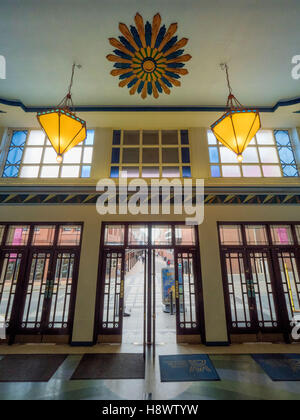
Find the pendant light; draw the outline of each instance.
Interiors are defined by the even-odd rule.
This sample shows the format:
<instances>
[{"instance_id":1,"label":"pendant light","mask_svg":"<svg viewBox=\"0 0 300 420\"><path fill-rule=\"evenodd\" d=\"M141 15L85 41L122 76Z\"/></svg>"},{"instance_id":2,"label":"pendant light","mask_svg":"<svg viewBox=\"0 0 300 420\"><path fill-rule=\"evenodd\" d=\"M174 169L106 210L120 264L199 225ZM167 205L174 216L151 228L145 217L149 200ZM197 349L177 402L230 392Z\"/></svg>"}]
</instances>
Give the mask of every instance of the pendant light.
<instances>
[{"instance_id":1,"label":"pendant light","mask_svg":"<svg viewBox=\"0 0 300 420\"><path fill-rule=\"evenodd\" d=\"M246 108L239 102L233 94L229 79L228 68L227 64L221 64L221 68L226 71L227 83L229 91L229 94L226 106L229 110L219 119L215 123L211 125L211 129L218 141L219 141L226 147L235 153L239 162L242 162L243 158L242 154L257 132L261 128L260 116L258 111L254 109Z\"/></svg>"},{"instance_id":2,"label":"pendant light","mask_svg":"<svg viewBox=\"0 0 300 420\"><path fill-rule=\"evenodd\" d=\"M86 136L86 122L77 117L74 111L72 111L74 107L71 94L71 90L73 83L74 72L76 67L81 69L81 66L73 62L70 84L68 90L68 92L56 108L40 112L37 113L37 118L40 124L56 152L57 154L56 162L61 163L63 159L63 154L65 153L81 142L85 140Z\"/></svg>"}]
</instances>

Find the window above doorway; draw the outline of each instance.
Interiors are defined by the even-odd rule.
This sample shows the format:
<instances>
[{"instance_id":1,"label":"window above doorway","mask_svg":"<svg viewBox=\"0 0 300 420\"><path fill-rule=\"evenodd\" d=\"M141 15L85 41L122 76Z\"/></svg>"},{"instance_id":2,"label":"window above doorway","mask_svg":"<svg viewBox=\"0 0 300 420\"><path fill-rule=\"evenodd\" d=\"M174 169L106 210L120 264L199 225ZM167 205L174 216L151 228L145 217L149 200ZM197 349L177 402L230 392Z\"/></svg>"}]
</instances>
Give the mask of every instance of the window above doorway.
<instances>
[{"instance_id":1,"label":"window above doorway","mask_svg":"<svg viewBox=\"0 0 300 420\"><path fill-rule=\"evenodd\" d=\"M9 130L8 147L6 153L5 161L2 173L2 178L89 178L91 173L91 167L93 155L94 135L94 130L87 130L87 138L64 155L62 164L57 164L56 157L56 153L42 130Z\"/></svg>"},{"instance_id":2,"label":"window above doorway","mask_svg":"<svg viewBox=\"0 0 300 420\"><path fill-rule=\"evenodd\" d=\"M190 148L188 134L188 130L113 130L112 148L110 172L110 177L115 178L127 174L127 178L135 178L139 177L146 178L187 178L191 177Z\"/></svg>"},{"instance_id":3,"label":"window above doorway","mask_svg":"<svg viewBox=\"0 0 300 420\"><path fill-rule=\"evenodd\" d=\"M210 171L211 177L245 177L249 178L270 177L298 177L299 174L290 135L288 130L260 130L250 143L243 154L243 159L242 163L237 162L236 155L230 150L218 142L211 130L207 130L207 136L209 151Z\"/></svg>"}]
</instances>

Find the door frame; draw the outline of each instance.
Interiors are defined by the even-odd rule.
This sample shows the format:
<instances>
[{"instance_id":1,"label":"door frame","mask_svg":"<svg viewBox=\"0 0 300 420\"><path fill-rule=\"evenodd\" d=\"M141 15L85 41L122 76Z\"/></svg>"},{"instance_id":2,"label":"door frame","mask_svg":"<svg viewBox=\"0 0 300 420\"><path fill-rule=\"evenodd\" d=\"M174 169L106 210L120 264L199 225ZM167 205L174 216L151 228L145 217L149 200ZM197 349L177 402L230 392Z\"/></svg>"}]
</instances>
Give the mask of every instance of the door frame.
<instances>
[{"instance_id":1,"label":"door frame","mask_svg":"<svg viewBox=\"0 0 300 420\"><path fill-rule=\"evenodd\" d=\"M52 256L51 270L55 260L55 254L63 252L71 252L75 254L74 269L73 273L72 290L69 306L69 314L70 324L67 331L59 329L52 329L40 335L57 335L68 335L68 342L71 343L74 320L76 298L81 250L84 226L84 222L70 221L40 221L36 222L20 221L10 221L8 222L0 222L0 226L4 226L4 231L0 243L0 271L2 268L2 255L7 252L22 253L22 257L17 285L11 313L11 325L7 330L7 339L10 344L14 343L16 335L23 335L21 336L31 335L40 336L36 332L36 330L26 331L21 330L20 323L24 310L30 266L31 256L34 252L49 252ZM75 226L81 226L81 232L79 244L74 246L61 246L57 245L59 230L59 226ZM55 230L53 242L52 246L44 245L31 245L35 226L53 226ZM28 226L29 229L27 243L26 245L6 245L9 228L11 226Z\"/></svg>"},{"instance_id":2,"label":"door frame","mask_svg":"<svg viewBox=\"0 0 300 420\"><path fill-rule=\"evenodd\" d=\"M170 221L132 222L114 221L112 222L106 221L101 223L101 232L99 253L98 274L96 293L95 308L94 327L93 344L98 343L98 335L101 335L99 326L101 323L101 314L103 310L103 305L104 299L103 292L104 288L103 275L105 268L105 259L104 257L106 250L116 252L127 249L146 250L148 257L148 279L151 278L152 270L152 250L161 249L170 249L174 250L174 265L175 263L175 254L177 249L187 252L189 250L193 250L195 257L195 274L198 292L196 296L196 310L199 326L196 333L193 331L193 335L200 335L202 344L206 342L204 314L203 293L200 258L199 235L197 226L194 226L195 234L195 246L175 245L175 225L185 225L185 221ZM118 225L124 225L125 229L124 242L122 246L104 246L104 240L105 228L108 224L109 226ZM128 245L128 225L147 225L149 228L148 243L145 245ZM172 243L167 245L151 245L151 226L158 226L160 225L172 226ZM146 320L146 339L149 338L149 328L153 331L151 324L152 318L152 308L150 304L150 311L147 309ZM178 334L177 321L176 322L176 335L192 335L188 332ZM110 334L113 335L122 335L122 330L120 334ZM147 290L147 298L149 298L149 294ZM175 279L176 277L176 266L175 268Z\"/></svg>"},{"instance_id":3,"label":"door frame","mask_svg":"<svg viewBox=\"0 0 300 420\"><path fill-rule=\"evenodd\" d=\"M248 250L260 252L267 251L270 259L270 265L271 271L270 273L272 280L274 298L277 309L278 321L278 326L281 330L280 332L283 336L286 343L291 343L290 336L288 329L291 328L288 319L288 314L284 298L283 287L279 271L279 264L276 256L276 252L281 251L294 251L296 258L296 263L299 277L300 275L300 237L298 240L295 225L300 226L300 222L290 221L274 221L270 222L262 221L218 221L217 226L219 242L219 251L222 273L222 280L224 295L227 333L230 343L230 334L246 334L257 333L257 331L252 331L249 329L240 329L233 332L230 327L231 317L230 303L228 295L228 288L225 284L226 280L226 268L225 259L222 255L226 252L242 252L247 256ZM266 228L267 239L268 243L263 245L247 245L245 229L245 225L260 225ZM227 225L240 226L242 243L241 245L225 245L221 243L220 226ZM290 226L292 236L293 244L289 245L277 245L273 244L270 227L272 225L281 226ZM269 332L274 334L274 330ZM264 329L262 332L267 333Z\"/></svg>"}]
</instances>

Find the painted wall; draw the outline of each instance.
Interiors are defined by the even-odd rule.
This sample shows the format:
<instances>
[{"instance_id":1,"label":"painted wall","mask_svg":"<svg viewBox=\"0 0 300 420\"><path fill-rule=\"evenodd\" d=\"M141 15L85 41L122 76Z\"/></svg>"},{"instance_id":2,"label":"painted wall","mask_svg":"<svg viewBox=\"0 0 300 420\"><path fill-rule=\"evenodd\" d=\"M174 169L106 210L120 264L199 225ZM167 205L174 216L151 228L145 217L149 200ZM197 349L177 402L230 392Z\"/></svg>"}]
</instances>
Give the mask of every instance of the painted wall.
<instances>
[{"instance_id":1,"label":"painted wall","mask_svg":"<svg viewBox=\"0 0 300 420\"><path fill-rule=\"evenodd\" d=\"M82 342L91 342L93 337L95 300L96 293L98 261L101 227L101 221L119 221L123 219L118 216L99 216L94 205L29 205L17 206L0 206L0 221L5 222L13 221L26 222L38 221L61 222L65 221L72 222L84 222L83 239L79 271L78 288L77 293L73 334L73 341ZM217 221L288 221L300 221L299 206L286 206L218 205L206 205L205 210L205 216L204 223L199 226L200 249L204 302L206 334L207 342L222 342L227 341L224 301L217 230ZM126 221L169 221L183 221L182 217L169 215L151 216L126 216Z\"/></svg>"}]
</instances>

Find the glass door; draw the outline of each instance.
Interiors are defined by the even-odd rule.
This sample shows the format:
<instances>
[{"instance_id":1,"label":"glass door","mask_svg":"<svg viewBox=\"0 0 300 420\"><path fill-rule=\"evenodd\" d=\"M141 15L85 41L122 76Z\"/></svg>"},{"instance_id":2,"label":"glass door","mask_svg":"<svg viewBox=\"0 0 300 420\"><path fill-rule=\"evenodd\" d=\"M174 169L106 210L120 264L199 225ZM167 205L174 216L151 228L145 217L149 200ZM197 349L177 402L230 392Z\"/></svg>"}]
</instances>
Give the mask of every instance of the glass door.
<instances>
[{"instance_id":1,"label":"glass door","mask_svg":"<svg viewBox=\"0 0 300 420\"><path fill-rule=\"evenodd\" d=\"M78 257L76 252L67 250L54 251L48 250L35 250L30 255L25 291L23 299L23 309L21 313L20 325L17 331L21 334L70 334L72 327L74 310L77 274Z\"/></svg>"},{"instance_id":2,"label":"glass door","mask_svg":"<svg viewBox=\"0 0 300 420\"><path fill-rule=\"evenodd\" d=\"M287 249L277 249L274 253L274 259L276 262L277 267L276 271L279 285L282 289L282 293L283 297L282 301L283 315L286 328L289 333L294 324L294 318L300 318L300 252L295 250Z\"/></svg>"},{"instance_id":3,"label":"glass door","mask_svg":"<svg viewBox=\"0 0 300 420\"><path fill-rule=\"evenodd\" d=\"M231 250L227 249L222 251L222 260L224 291L227 304L226 307L229 332L250 332L257 333L258 331L271 332L277 332L280 328L278 317L277 296L274 292L276 290L274 280L271 263L271 259L268 250Z\"/></svg>"},{"instance_id":4,"label":"glass door","mask_svg":"<svg viewBox=\"0 0 300 420\"><path fill-rule=\"evenodd\" d=\"M196 253L192 250L186 250L176 250L175 255L175 289L176 311L177 334L191 334L200 333L201 329L200 322L200 316L198 296L200 296L199 285L197 274Z\"/></svg>"},{"instance_id":5,"label":"glass door","mask_svg":"<svg viewBox=\"0 0 300 420\"><path fill-rule=\"evenodd\" d=\"M0 253L0 315L3 317L6 324L7 333L12 333L15 328L15 319L17 314L16 310L17 304L17 297L21 282L23 272L22 268L24 257L24 252L15 250L10 251L8 250Z\"/></svg>"},{"instance_id":6,"label":"glass door","mask_svg":"<svg viewBox=\"0 0 300 420\"><path fill-rule=\"evenodd\" d=\"M101 312L101 321L99 330L100 334L122 335L123 316L124 298L124 274L125 250L105 250L103 254L103 266L102 279L103 277L102 294L103 298Z\"/></svg>"}]
</instances>

